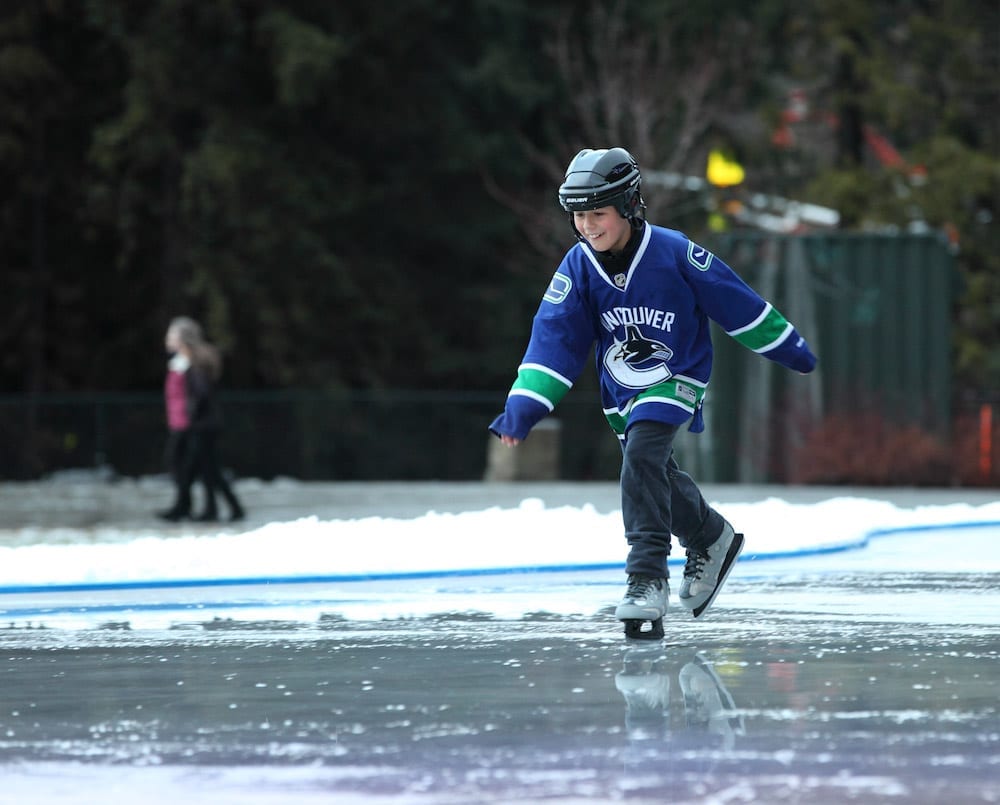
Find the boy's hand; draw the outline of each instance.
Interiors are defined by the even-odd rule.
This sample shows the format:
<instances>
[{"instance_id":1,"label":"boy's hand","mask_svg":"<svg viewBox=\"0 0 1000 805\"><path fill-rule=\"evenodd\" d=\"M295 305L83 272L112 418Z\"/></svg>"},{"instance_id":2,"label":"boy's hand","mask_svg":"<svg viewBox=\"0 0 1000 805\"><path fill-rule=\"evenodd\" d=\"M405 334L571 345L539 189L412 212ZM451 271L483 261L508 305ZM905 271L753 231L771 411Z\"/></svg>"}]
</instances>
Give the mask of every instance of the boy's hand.
<instances>
[{"instance_id":1,"label":"boy's hand","mask_svg":"<svg viewBox=\"0 0 1000 805\"><path fill-rule=\"evenodd\" d=\"M521 440L509 435L504 434L500 434L499 438L503 444L509 447L513 447L519 444Z\"/></svg>"}]
</instances>

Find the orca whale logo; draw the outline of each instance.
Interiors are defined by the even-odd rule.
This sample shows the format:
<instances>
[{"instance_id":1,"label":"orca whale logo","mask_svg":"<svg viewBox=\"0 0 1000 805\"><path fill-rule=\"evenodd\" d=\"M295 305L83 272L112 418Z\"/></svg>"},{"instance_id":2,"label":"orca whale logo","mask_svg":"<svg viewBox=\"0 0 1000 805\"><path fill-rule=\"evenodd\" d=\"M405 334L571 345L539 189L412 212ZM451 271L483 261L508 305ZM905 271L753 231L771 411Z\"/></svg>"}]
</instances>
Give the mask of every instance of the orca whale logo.
<instances>
[{"instance_id":1,"label":"orca whale logo","mask_svg":"<svg viewBox=\"0 0 1000 805\"><path fill-rule=\"evenodd\" d=\"M615 380L624 387L642 389L668 380L673 374L665 363L673 357L673 351L662 342L644 336L637 325L625 325L625 337L622 341L616 337L604 356L604 366Z\"/></svg>"}]
</instances>

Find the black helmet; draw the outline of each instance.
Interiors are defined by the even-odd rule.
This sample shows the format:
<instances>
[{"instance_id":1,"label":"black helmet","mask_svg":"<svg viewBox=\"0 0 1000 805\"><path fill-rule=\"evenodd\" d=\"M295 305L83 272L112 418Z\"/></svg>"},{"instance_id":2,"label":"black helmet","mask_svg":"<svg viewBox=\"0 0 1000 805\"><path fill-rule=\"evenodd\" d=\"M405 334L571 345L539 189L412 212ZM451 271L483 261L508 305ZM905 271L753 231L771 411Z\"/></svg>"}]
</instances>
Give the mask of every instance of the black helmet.
<instances>
[{"instance_id":1,"label":"black helmet","mask_svg":"<svg viewBox=\"0 0 1000 805\"><path fill-rule=\"evenodd\" d=\"M635 226L640 226L645 206L640 193L641 175L636 160L623 148L616 147L608 149L586 149L579 152L570 163L567 169L565 179L558 192L560 204L569 213L591 210L610 205Z\"/></svg>"}]
</instances>

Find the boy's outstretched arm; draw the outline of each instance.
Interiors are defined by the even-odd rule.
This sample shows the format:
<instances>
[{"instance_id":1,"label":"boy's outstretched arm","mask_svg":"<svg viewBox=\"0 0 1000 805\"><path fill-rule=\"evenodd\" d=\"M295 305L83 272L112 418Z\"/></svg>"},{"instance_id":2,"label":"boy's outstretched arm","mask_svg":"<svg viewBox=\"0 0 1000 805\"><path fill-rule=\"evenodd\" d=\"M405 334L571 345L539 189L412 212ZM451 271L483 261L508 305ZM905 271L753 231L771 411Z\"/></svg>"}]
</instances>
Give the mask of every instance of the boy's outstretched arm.
<instances>
[{"instance_id":1,"label":"boy's outstretched arm","mask_svg":"<svg viewBox=\"0 0 1000 805\"><path fill-rule=\"evenodd\" d=\"M507 446L515 446L525 439L536 424L554 410L558 403L573 385L573 380L539 363L522 363L518 370L518 377L508 394L503 411L489 426L489 430Z\"/></svg>"},{"instance_id":2,"label":"boy's outstretched arm","mask_svg":"<svg viewBox=\"0 0 1000 805\"><path fill-rule=\"evenodd\" d=\"M535 425L553 411L572 386L583 368L594 340L593 328L588 309L582 302L575 284L568 276L557 271L534 317L529 342L517 372L517 377L508 393L503 412L489 425L489 430L506 445L513 446L524 440Z\"/></svg>"}]
</instances>

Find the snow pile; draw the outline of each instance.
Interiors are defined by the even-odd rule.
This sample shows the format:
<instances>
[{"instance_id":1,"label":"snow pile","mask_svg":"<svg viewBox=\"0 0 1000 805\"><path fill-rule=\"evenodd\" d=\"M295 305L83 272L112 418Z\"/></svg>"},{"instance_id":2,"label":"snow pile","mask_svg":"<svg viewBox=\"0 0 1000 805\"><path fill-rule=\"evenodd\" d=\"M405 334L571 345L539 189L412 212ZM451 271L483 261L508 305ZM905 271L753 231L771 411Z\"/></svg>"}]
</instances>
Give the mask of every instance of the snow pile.
<instances>
[{"instance_id":1,"label":"snow pile","mask_svg":"<svg viewBox=\"0 0 1000 805\"><path fill-rule=\"evenodd\" d=\"M8 591L39 586L131 584L218 579L356 579L484 572L499 569L581 569L622 566L626 552L620 512L601 514L591 506L546 508L540 499L526 499L516 508L447 514L432 512L410 520L375 517L322 521L314 517L269 524L248 532L165 537L149 531L128 541L101 542L99 533L60 529L48 543L0 549L0 588ZM959 504L902 509L886 501L845 497L807 504L794 504L775 497L752 503L714 504L748 539L743 559L772 558L848 550L865 546L872 536L887 532L1000 523L1000 502L978 506Z\"/></svg>"}]
</instances>

